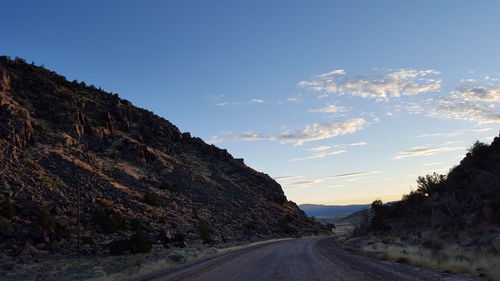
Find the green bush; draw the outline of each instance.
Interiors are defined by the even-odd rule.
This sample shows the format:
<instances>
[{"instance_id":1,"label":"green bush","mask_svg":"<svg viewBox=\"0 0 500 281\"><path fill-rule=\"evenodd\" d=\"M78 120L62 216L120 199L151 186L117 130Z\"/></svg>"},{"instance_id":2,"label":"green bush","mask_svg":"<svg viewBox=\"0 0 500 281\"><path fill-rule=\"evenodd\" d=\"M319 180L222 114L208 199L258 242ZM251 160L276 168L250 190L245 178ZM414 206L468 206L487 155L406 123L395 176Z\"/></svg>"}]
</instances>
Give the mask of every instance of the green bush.
<instances>
[{"instance_id":1,"label":"green bush","mask_svg":"<svg viewBox=\"0 0 500 281\"><path fill-rule=\"evenodd\" d=\"M10 199L5 199L0 205L0 215L8 219L10 219L16 215L15 207L13 201Z\"/></svg>"},{"instance_id":2,"label":"green bush","mask_svg":"<svg viewBox=\"0 0 500 281\"><path fill-rule=\"evenodd\" d=\"M137 231L137 232L133 234L130 238L130 250L132 254L146 253L150 252L152 248L152 243L147 235L142 231Z\"/></svg>"},{"instance_id":3,"label":"green bush","mask_svg":"<svg viewBox=\"0 0 500 281\"><path fill-rule=\"evenodd\" d=\"M143 199L146 204L153 206L159 206L161 202L160 198L156 193L152 192L148 192L144 194L144 198Z\"/></svg>"}]
</instances>

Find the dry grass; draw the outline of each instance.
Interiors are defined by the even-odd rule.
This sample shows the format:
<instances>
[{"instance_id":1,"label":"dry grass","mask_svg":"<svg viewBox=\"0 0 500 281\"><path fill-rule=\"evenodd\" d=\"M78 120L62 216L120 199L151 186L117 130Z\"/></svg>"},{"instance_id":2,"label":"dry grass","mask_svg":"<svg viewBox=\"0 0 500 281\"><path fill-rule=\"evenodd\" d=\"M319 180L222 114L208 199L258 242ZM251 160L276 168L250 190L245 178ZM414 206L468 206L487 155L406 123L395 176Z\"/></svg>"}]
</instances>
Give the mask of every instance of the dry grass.
<instances>
[{"instance_id":1,"label":"dry grass","mask_svg":"<svg viewBox=\"0 0 500 281\"><path fill-rule=\"evenodd\" d=\"M80 262L73 258L69 258L61 256L57 257L48 257L40 262L28 264L14 264L12 269L7 272L0 272L0 279L8 281L26 280L49 281L55 280L62 281L76 280L103 281L133 280L143 276L156 273L170 268L175 267L207 257L256 245L291 239L288 238L284 239L275 239L251 243L228 244L217 248L208 248L204 245L200 244L191 246L186 248L173 248L165 249L160 245L155 245L151 253L134 255L118 256L94 257L91 258L83 257ZM4 264L12 262L0 254L0 263ZM179 259L171 258L173 254L182 257Z\"/></svg>"},{"instance_id":2,"label":"dry grass","mask_svg":"<svg viewBox=\"0 0 500 281\"><path fill-rule=\"evenodd\" d=\"M366 242L358 249L371 256L379 259L388 260L429 268L448 271L456 273L478 275L483 275L487 276L493 280L500 280L500 255L492 249L485 247L475 247L475 249L468 247L463 247L455 243L440 239L430 240L426 240L422 243L413 243L408 241L417 241L420 239L416 237L407 238L403 240L399 238L384 239L384 241L372 237L371 241Z\"/></svg>"}]
</instances>

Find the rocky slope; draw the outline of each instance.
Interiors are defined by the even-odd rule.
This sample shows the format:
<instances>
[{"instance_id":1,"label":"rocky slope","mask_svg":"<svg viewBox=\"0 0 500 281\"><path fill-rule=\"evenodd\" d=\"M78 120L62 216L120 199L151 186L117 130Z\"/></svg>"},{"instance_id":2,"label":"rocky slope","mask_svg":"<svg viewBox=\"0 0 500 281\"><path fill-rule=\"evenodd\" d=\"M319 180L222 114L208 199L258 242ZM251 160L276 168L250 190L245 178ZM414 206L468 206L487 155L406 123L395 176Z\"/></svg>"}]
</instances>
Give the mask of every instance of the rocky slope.
<instances>
[{"instance_id":1,"label":"rocky slope","mask_svg":"<svg viewBox=\"0 0 500 281\"><path fill-rule=\"evenodd\" d=\"M404 196L401 201L390 203L384 205L376 201L371 205L375 213L371 223L373 230L412 231L422 229L436 229L448 231L453 231L476 228L500 228L500 137L495 137L491 144L477 142L470 148L465 158L446 175L433 174L419 177L417 181L417 189Z\"/></svg>"},{"instance_id":2,"label":"rocky slope","mask_svg":"<svg viewBox=\"0 0 500 281\"><path fill-rule=\"evenodd\" d=\"M62 76L38 66L27 64L23 60L0 57L0 202L0 252L17 255L32 251L55 252L65 254L73 252L76 234L78 195L80 189L82 237L90 245L89 254L104 249L109 241L126 237L138 229L143 229L150 240L168 242L176 232L185 235L188 241L203 240L213 243L260 237L311 233L321 231L293 202L287 200L280 186L271 178L246 166L242 159L235 159L227 151L205 143L200 139L181 132L168 121L146 110L135 107L128 101L78 81L69 82Z\"/></svg>"}]
</instances>

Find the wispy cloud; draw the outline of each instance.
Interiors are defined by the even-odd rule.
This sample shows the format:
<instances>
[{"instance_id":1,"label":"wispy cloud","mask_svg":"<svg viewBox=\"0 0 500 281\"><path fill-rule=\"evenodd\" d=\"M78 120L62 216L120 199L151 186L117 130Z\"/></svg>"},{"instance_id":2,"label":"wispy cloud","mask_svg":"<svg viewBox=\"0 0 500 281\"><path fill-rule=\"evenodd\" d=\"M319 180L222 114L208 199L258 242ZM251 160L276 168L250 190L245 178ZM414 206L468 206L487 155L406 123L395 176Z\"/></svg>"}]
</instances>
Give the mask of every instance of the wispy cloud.
<instances>
[{"instance_id":1,"label":"wispy cloud","mask_svg":"<svg viewBox=\"0 0 500 281\"><path fill-rule=\"evenodd\" d=\"M240 134L233 137L232 140L237 141L254 141L265 140L268 138L260 134L243 133L245 134Z\"/></svg>"},{"instance_id":2,"label":"wispy cloud","mask_svg":"<svg viewBox=\"0 0 500 281\"><path fill-rule=\"evenodd\" d=\"M278 176L280 177L275 177L274 180L279 181L284 181L294 179L301 178L304 176Z\"/></svg>"},{"instance_id":3,"label":"wispy cloud","mask_svg":"<svg viewBox=\"0 0 500 281\"><path fill-rule=\"evenodd\" d=\"M461 150L465 150L465 148L463 147L415 147L405 151L404 151L400 153L394 157L392 158L397 160L410 157L425 156L433 155L440 152L454 151Z\"/></svg>"},{"instance_id":4,"label":"wispy cloud","mask_svg":"<svg viewBox=\"0 0 500 281\"><path fill-rule=\"evenodd\" d=\"M332 138L341 135L350 134L362 129L367 121L361 118L356 118L340 122L319 123L315 123L307 126L302 130L298 131L287 132L274 136L273 139L283 143L293 143L296 145L301 145L306 142Z\"/></svg>"},{"instance_id":5,"label":"wispy cloud","mask_svg":"<svg viewBox=\"0 0 500 281\"><path fill-rule=\"evenodd\" d=\"M302 181L294 182L286 185L285 189L300 188L304 188L314 184L320 183L329 180L348 178L355 177L360 177L373 174L381 173L384 171L380 171L376 170L374 171L369 171L357 172L341 174L331 176L319 177L306 180Z\"/></svg>"},{"instance_id":6,"label":"wispy cloud","mask_svg":"<svg viewBox=\"0 0 500 281\"><path fill-rule=\"evenodd\" d=\"M356 143L351 143L347 145L349 146L363 146L369 144L365 142L354 142Z\"/></svg>"},{"instance_id":7,"label":"wispy cloud","mask_svg":"<svg viewBox=\"0 0 500 281\"><path fill-rule=\"evenodd\" d=\"M427 163L422 165L422 167L434 166L442 164L442 162L430 162L432 163Z\"/></svg>"},{"instance_id":8,"label":"wispy cloud","mask_svg":"<svg viewBox=\"0 0 500 281\"><path fill-rule=\"evenodd\" d=\"M378 101L387 101L391 98L397 98L399 97L431 92L437 92L441 90L441 80L436 78L429 78L441 74L441 73L435 70L423 70L405 69L381 75L366 76L348 77L344 70L338 70L318 75L316 80L308 81L300 81L297 86L306 87L311 90L321 92L324 94L347 94L360 97L376 99Z\"/></svg>"},{"instance_id":9,"label":"wispy cloud","mask_svg":"<svg viewBox=\"0 0 500 281\"><path fill-rule=\"evenodd\" d=\"M263 103L266 102L262 99L259 99L253 98L255 99L251 99L250 103Z\"/></svg>"},{"instance_id":10,"label":"wispy cloud","mask_svg":"<svg viewBox=\"0 0 500 281\"><path fill-rule=\"evenodd\" d=\"M313 112L326 113L330 113L347 112L348 110L348 108L342 106L332 105L326 105L328 106L313 109L309 109L308 112Z\"/></svg>"},{"instance_id":11,"label":"wispy cloud","mask_svg":"<svg viewBox=\"0 0 500 281\"><path fill-rule=\"evenodd\" d=\"M473 103L453 98L449 99L443 98L431 100L431 102L438 105L429 111L427 116L445 119L449 119L471 121L479 124L500 123L500 114L495 112L495 105L491 104Z\"/></svg>"},{"instance_id":12,"label":"wispy cloud","mask_svg":"<svg viewBox=\"0 0 500 281\"><path fill-rule=\"evenodd\" d=\"M335 151L331 151L331 152L326 151L322 151L318 153L308 156L300 158L293 159L289 160L290 162L301 161L309 159L312 159L323 158L327 156L342 154L343 153L347 151L345 150L339 150Z\"/></svg>"},{"instance_id":13,"label":"wispy cloud","mask_svg":"<svg viewBox=\"0 0 500 281\"><path fill-rule=\"evenodd\" d=\"M333 138L340 135L350 134L362 129L367 122L362 117L339 122L317 123L307 125L304 129L297 131L286 131L282 133L270 136L265 136L261 134L248 133L236 135L231 138L232 141L252 141L267 140L276 141L282 143L292 143L295 145L302 145L306 142Z\"/></svg>"},{"instance_id":14,"label":"wispy cloud","mask_svg":"<svg viewBox=\"0 0 500 281\"><path fill-rule=\"evenodd\" d=\"M492 128L481 128L479 129L464 129L449 133L437 133L423 134L418 136L419 138L430 137L440 136L447 137L452 137L461 135L465 133L472 132L483 132L492 130Z\"/></svg>"},{"instance_id":15,"label":"wispy cloud","mask_svg":"<svg viewBox=\"0 0 500 281\"><path fill-rule=\"evenodd\" d=\"M302 99L294 97L290 97L292 98L287 98L287 101L293 103L298 103L302 101Z\"/></svg>"},{"instance_id":16,"label":"wispy cloud","mask_svg":"<svg viewBox=\"0 0 500 281\"><path fill-rule=\"evenodd\" d=\"M319 147L315 147L307 149L308 151L312 151L316 152L323 151L327 150L331 148L331 146L317 146Z\"/></svg>"}]
</instances>

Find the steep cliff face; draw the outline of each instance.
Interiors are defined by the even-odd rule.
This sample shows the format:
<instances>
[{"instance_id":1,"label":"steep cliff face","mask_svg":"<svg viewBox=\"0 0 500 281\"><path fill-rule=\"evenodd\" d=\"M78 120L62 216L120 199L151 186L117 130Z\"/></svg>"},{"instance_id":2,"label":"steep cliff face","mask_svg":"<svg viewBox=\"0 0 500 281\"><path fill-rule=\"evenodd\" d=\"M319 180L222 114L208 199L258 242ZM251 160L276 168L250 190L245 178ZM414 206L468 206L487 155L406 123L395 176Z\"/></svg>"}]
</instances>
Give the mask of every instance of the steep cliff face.
<instances>
[{"instance_id":1,"label":"steep cliff face","mask_svg":"<svg viewBox=\"0 0 500 281\"><path fill-rule=\"evenodd\" d=\"M235 159L227 152L180 131L168 121L146 110L138 108L117 96L78 82L68 82L64 77L43 68L28 64L19 59L13 60L7 57L0 57L0 197L3 214L0 241L7 252L14 255L20 242L36 244L42 235L42 246L54 251L73 241L76 224L78 190L80 190L83 232L99 241L107 238L103 225L96 221L96 212L104 213L106 219L117 217L119 222L114 235L124 235L130 230L133 220L141 222L149 235L154 236L164 229L186 233L189 239L199 239L198 229L200 220L208 223L213 241L242 240L249 236L279 235L316 232L320 230L293 202L287 200L281 188L273 179L246 166L241 160ZM45 218L50 221L47 225L39 222ZM4 215L11 208L15 215Z\"/></svg>"}]
</instances>

